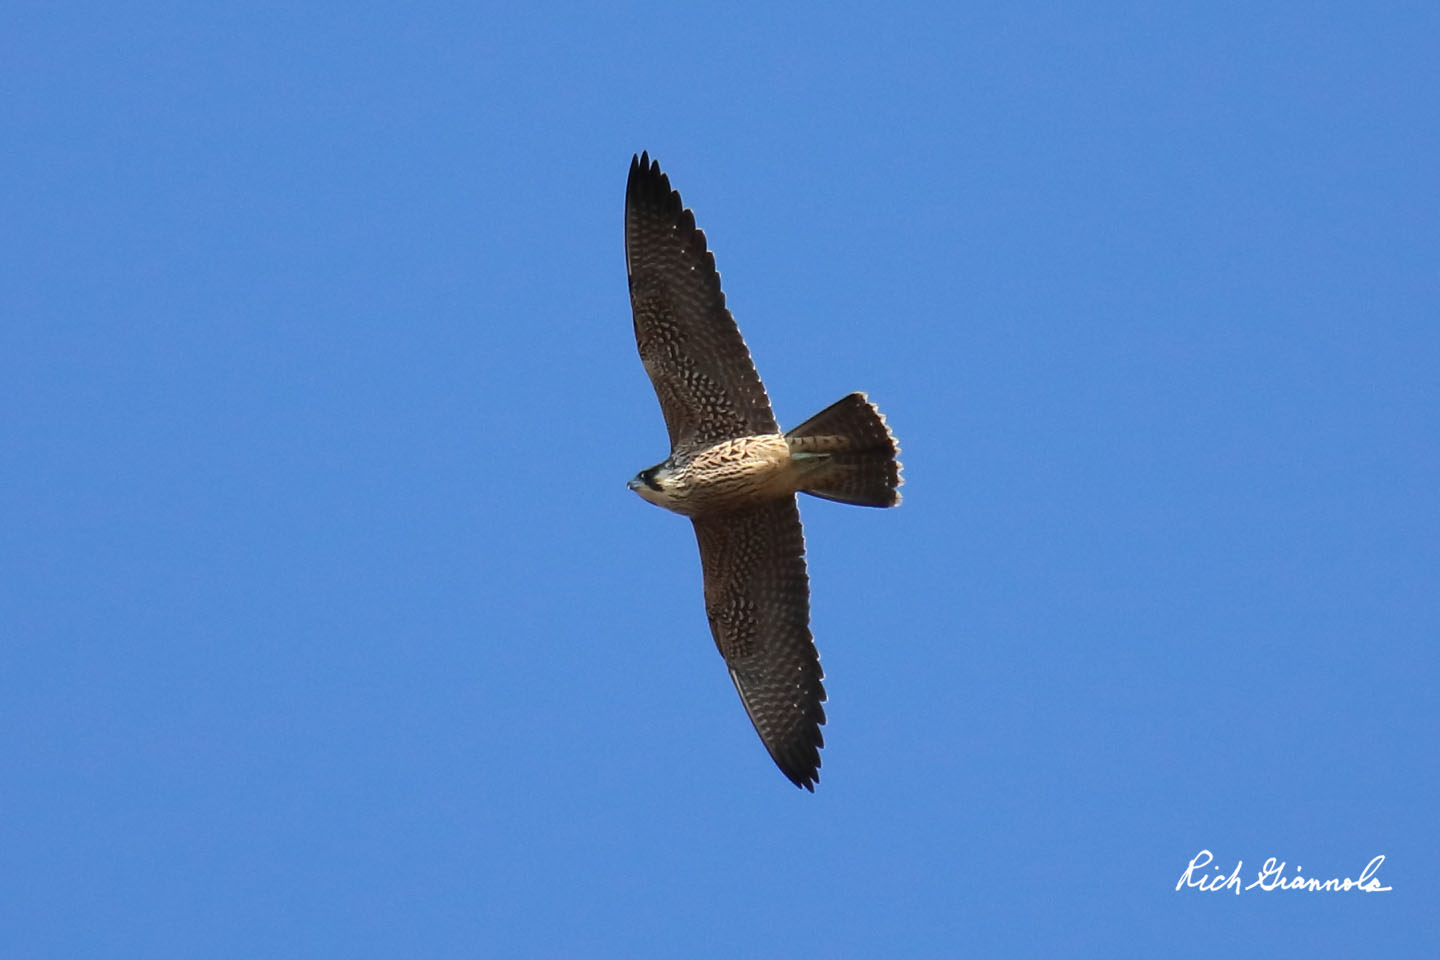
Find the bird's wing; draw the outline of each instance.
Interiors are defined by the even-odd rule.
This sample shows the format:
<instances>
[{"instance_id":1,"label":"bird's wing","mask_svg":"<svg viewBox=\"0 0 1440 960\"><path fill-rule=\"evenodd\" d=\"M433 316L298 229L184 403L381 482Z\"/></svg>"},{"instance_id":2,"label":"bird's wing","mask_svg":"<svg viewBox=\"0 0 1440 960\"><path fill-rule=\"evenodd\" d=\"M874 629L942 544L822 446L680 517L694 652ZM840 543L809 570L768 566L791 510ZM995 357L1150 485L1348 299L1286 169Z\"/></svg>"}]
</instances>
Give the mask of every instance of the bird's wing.
<instances>
[{"instance_id":1,"label":"bird's wing","mask_svg":"<svg viewBox=\"0 0 1440 960\"><path fill-rule=\"evenodd\" d=\"M712 632L751 721L778 767L794 784L812 790L819 779L821 727L825 722L823 674L809 628L809 587L805 561L803 531L793 496L735 511L694 518L704 577L706 610Z\"/></svg>"},{"instance_id":2,"label":"bird's wing","mask_svg":"<svg viewBox=\"0 0 1440 960\"><path fill-rule=\"evenodd\" d=\"M707 250L705 236L657 163L644 154L633 159L626 189L625 248L636 339L640 356L657 393L673 448L709 444L734 437L779 432L769 401L743 339L726 305L712 254Z\"/></svg>"}]
</instances>

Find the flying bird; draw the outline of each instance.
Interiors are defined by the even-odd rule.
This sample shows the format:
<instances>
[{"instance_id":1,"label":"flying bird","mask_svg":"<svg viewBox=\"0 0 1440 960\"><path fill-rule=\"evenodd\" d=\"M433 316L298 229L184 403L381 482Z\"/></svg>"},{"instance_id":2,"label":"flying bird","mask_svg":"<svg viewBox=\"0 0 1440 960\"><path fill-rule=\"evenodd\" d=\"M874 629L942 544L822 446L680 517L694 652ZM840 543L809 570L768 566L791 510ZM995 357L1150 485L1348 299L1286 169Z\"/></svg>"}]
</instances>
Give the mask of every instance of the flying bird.
<instances>
[{"instance_id":1,"label":"flying bird","mask_svg":"<svg viewBox=\"0 0 1440 960\"><path fill-rule=\"evenodd\" d=\"M747 347L726 305L714 259L693 217L656 163L644 153L632 159L626 191L625 253L638 352L659 399L671 446L669 457L630 480L628 486L645 500L690 518L699 544L707 618L716 644L747 713L774 762L795 785L813 791L818 779L825 721L823 675L809 625L809 586L796 492L862 506L891 507L900 503L901 468L898 445L878 409L861 393L851 393L788 432L781 432Z\"/></svg>"}]
</instances>

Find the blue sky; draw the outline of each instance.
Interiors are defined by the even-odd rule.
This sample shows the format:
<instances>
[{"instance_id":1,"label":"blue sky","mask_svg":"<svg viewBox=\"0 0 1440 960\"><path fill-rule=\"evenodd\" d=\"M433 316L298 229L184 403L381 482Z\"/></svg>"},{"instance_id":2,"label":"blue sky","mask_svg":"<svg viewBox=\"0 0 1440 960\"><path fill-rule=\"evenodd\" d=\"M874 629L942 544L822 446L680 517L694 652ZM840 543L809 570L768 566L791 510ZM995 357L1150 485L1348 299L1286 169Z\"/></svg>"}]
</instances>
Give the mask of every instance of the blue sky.
<instances>
[{"instance_id":1,"label":"blue sky","mask_svg":"<svg viewBox=\"0 0 1440 960\"><path fill-rule=\"evenodd\" d=\"M18 4L0 16L0 260L0 952L8 957L505 956L1419 956L1439 940L1436 747L1440 551L1440 59L1440 16L1430 4L1313 4L862 6L789 13L766 5L208 5ZM906 503L889 512L804 500L816 632L830 695L822 784L812 797L784 781L751 731L708 634L690 525L627 492L624 480L666 454L664 426L632 341L620 234L625 171L640 149L656 155L709 236L733 308L784 426L859 388L881 405L904 447ZM1252 879L1270 856L1311 877L1354 877L1378 854L1388 894L1174 890L1200 849Z\"/></svg>"}]
</instances>

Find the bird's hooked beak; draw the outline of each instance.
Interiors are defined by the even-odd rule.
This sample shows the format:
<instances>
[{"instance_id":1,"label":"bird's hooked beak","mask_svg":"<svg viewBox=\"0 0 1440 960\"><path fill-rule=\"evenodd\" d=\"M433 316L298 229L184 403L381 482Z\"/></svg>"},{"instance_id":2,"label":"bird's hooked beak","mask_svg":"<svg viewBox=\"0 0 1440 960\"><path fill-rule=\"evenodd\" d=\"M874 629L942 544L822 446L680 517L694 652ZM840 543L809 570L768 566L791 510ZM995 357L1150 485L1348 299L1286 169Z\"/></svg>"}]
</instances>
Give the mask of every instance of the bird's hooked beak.
<instances>
[{"instance_id":1,"label":"bird's hooked beak","mask_svg":"<svg viewBox=\"0 0 1440 960\"><path fill-rule=\"evenodd\" d=\"M632 491L637 491L644 485L638 476L636 476L627 481L627 488Z\"/></svg>"}]
</instances>

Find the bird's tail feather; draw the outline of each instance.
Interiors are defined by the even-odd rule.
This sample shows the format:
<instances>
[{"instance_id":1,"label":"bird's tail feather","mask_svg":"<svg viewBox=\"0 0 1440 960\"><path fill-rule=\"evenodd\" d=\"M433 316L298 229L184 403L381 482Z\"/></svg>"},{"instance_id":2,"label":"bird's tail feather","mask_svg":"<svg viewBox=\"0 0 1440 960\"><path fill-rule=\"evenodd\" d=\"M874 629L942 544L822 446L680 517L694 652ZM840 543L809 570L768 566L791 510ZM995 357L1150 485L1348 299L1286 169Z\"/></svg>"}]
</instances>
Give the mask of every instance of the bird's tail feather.
<instances>
[{"instance_id":1,"label":"bird's tail feather","mask_svg":"<svg viewBox=\"0 0 1440 960\"><path fill-rule=\"evenodd\" d=\"M901 465L898 460L899 448L882 415L863 393L851 393L785 434L793 461L811 460L800 488L803 492L825 499L864 506L891 507L900 503Z\"/></svg>"}]
</instances>

